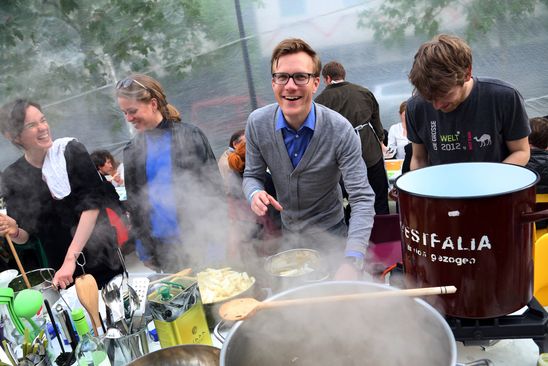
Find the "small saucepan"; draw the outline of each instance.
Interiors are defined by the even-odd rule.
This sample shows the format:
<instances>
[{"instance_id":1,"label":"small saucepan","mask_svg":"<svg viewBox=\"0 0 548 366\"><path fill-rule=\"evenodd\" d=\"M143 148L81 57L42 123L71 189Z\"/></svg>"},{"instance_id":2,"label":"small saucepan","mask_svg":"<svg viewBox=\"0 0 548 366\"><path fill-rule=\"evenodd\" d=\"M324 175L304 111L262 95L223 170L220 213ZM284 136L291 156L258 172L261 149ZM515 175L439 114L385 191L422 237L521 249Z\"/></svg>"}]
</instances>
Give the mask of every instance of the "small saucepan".
<instances>
[{"instance_id":1,"label":"small saucepan","mask_svg":"<svg viewBox=\"0 0 548 366\"><path fill-rule=\"evenodd\" d=\"M299 248L284 251L266 258L264 268L270 279L270 287L273 292L279 292L283 290L306 284L324 281L329 278L329 273L327 264L319 252L313 249Z\"/></svg>"},{"instance_id":2,"label":"small saucepan","mask_svg":"<svg viewBox=\"0 0 548 366\"><path fill-rule=\"evenodd\" d=\"M40 269L33 270L26 272L27 277L30 283L32 289L42 292L44 299L47 299L50 304L56 303L60 297L60 293L51 282L55 274L55 270L52 268L42 268ZM19 275L9 282L9 287L13 289L15 294L22 290L27 288L23 279L22 275Z\"/></svg>"}]
</instances>

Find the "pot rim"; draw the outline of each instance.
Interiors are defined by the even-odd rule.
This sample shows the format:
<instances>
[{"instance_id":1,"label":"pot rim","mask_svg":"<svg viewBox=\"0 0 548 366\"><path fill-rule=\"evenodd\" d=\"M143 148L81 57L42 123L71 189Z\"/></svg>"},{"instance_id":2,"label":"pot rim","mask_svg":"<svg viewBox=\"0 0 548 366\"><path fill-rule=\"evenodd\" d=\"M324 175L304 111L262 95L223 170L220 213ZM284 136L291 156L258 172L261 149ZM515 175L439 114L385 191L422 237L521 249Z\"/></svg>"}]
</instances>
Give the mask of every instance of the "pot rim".
<instances>
[{"instance_id":1,"label":"pot rim","mask_svg":"<svg viewBox=\"0 0 548 366\"><path fill-rule=\"evenodd\" d=\"M45 283L49 285L45 286L41 286L45 289L47 288L54 287L52 281L54 277L56 272L54 268L49 267L45 267L47 268L39 268L32 270L24 272L27 276L32 273L39 272L41 277L42 277L42 282L32 286L32 288L42 285ZM8 283L8 287L11 287L12 283L14 283L17 279L17 282L22 282L23 278L22 274L19 273L19 274L15 277ZM45 278L44 273L48 274L52 274L50 279Z\"/></svg>"},{"instance_id":2,"label":"pot rim","mask_svg":"<svg viewBox=\"0 0 548 366\"><path fill-rule=\"evenodd\" d=\"M511 194L531 188L537 184L540 178L538 173L526 167L514 164L504 163L482 162L467 162L463 163L456 163L430 166L413 171L407 173L399 176L393 184L399 192L404 192L412 196L437 199L461 200L472 199L497 197ZM413 192L411 189L401 188L402 182L404 182L414 175L422 174L423 175L436 170L447 170L452 168L459 169L464 169L468 167L475 169L482 168L482 166L487 169L490 167L499 169L514 170L512 173L519 170L533 174L536 178L532 181L519 187L509 188L503 191L489 193L471 194L457 194L456 192L452 194L441 194L433 193ZM444 183L437 182L439 186L444 186ZM450 179L455 179L452 175ZM430 179L425 180L430 182Z\"/></svg>"}]
</instances>

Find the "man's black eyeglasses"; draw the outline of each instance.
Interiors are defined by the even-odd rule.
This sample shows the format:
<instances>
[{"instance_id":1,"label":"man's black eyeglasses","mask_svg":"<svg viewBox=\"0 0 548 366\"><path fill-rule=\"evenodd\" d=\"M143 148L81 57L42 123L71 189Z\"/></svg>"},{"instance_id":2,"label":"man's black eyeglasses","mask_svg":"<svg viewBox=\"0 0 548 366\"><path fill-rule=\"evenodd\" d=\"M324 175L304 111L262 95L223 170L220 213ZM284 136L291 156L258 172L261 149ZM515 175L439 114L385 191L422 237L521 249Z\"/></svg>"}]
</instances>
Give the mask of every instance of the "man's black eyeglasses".
<instances>
[{"instance_id":1,"label":"man's black eyeglasses","mask_svg":"<svg viewBox=\"0 0 548 366\"><path fill-rule=\"evenodd\" d=\"M296 73L292 74L286 73L273 73L272 78L275 84L282 85L286 85L290 79L293 79L294 83L299 86L308 85L310 78L315 75L311 73Z\"/></svg>"},{"instance_id":2,"label":"man's black eyeglasses","mask_svg":"<svg viewBox=\"0 0 548 366\"><path fill-rule=\"evenodd\" d=\"M133 84L131 83L135 83L143 88L143 89L148 90L148 88L138 81L134 79L128 78L127 78L120 80L116 85L116 89L124 89L128 88Z\"/></svg>"}]
</instances>

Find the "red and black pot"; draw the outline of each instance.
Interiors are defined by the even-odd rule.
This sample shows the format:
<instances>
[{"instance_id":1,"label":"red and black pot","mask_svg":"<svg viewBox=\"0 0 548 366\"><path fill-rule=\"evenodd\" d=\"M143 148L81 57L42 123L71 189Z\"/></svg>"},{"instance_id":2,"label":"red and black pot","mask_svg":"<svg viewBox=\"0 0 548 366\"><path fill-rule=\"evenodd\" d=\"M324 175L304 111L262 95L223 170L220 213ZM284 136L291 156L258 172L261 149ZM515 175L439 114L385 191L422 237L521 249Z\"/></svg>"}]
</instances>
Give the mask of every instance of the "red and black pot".
<instances>
[{"instance_id":1,"label":"red and black pot","mask_svg":"<svg viewBox=\"0 0 548 366\"><path fill-rule=\"evenodd\" d=\"M407 173L396 180L400 213L403 260L406 282L411 287L424 287L446 285L455 285L458 289L457 294L441 297L435 305L446 315L465 318L491 318L509 314L525 306L533 297L532 222L548 217L548 210L535 212L535 185L539 179L537 173L520 166L498 163L459 163L428 167Z\"/></svg>"}]
</instances>

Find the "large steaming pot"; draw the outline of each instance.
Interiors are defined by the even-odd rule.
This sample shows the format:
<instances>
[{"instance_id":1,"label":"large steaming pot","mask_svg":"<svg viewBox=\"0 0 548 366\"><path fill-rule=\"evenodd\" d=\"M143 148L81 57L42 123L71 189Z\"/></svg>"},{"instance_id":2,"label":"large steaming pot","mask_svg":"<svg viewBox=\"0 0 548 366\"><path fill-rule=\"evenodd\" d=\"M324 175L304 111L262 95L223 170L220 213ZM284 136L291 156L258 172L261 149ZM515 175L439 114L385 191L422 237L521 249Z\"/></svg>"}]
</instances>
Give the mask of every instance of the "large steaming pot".
<instances>
[{"instance_id":1,"label":"large steaming pot","mask_svg":"<svg viewBox=\"0 0 548 366\"><path fill-rule=\"evenodd\" d=\"M368 301L321 304L264 310L244 321L238 322L231 330L221 350L221 366L272 366L287 365L304 366L343 365L347 366L388 365L416 365L427 366L454 365L456 361L456 346L452 332L442 316L423 300L410 298L387 298ZM296 298L309 296L392 290L388 286L365 282L323 282L294 288L278 294L267 300Z\"/></svg>"},{"instance_id":2,"label":"large steaming pot","mask_svg":"<svg viewBox=\"0 0 548 366\"><path fill-rule=\"evenodd\" d=\"M454 285L459 289L456 294L441 297L438 302L442 311L447 315L466 318L489 318L509 314L523 307L531 300L533 287L532 221L548 216L548 210L534 213L535 201L535 185L538 180L537 173L520 166L496 163L460 163L428 167L407 173L396 180L398 192L402 235L403 264L408 284L413 287L424 287L444 285Z\"/></svg>"}]
</instances>

